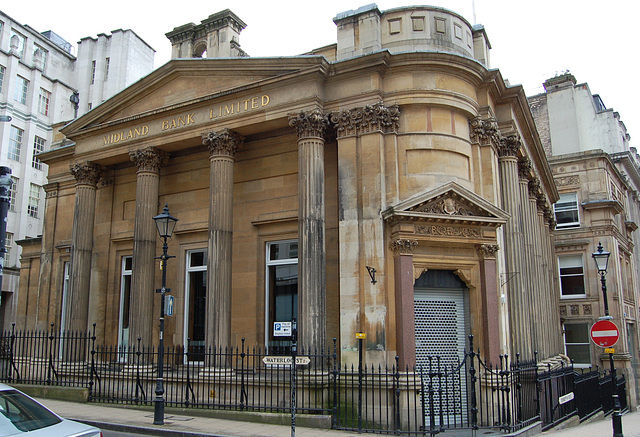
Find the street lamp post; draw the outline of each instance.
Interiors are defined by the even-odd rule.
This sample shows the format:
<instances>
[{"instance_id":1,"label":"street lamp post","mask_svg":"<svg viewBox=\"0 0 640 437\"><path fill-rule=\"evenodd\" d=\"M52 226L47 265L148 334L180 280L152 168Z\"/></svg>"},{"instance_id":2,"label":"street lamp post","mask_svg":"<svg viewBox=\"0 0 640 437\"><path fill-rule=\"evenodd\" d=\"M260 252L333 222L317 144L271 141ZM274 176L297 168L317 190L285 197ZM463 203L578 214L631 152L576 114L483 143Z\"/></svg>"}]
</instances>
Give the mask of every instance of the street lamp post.
<instances>
[{"instance_id":1,"label":"street lamp post","mask_svg":"<svg viewBox=\"0 0 640 437\"><path fill-rule=\"evenodd\" d=\"M6 250L6 235L7 217L10 204L10 191L12 183L11 174L11 168L3 166L0 169L0 305L1 303L1 296L3 277L3 273Z\"/></svg>"},{"instance_id":2,"label":"street lamp post","mask_svg":"<svg viewBox=\"0 0 640 437\"><path fill-rule=\"evenodd\" d=\"M613 387L612 392L613 410L612 417L613 437L623 437L621 414L621 406L618 391L616 373L613 356L613 352L609 352L610 370ZM602 319L613 319L609 312L606 283L606 277L608 262L611 253L604 250L600 241L597 249L592 255L596 265L600 278L603 295L605 315Z\"/></svg>"},{"instance_id":3,"label":"street lamp post","mask_svg":"<svg viewBox=\"0 0 640 437\"><path fill-rule=\"evenodd\" d=\"M161 294L161 304L159 342L157 372L158 372L155 392L156 396L154 400L154 425L164 425L164 390L163 386L164 330L165 304L165 294L171 291L166 286L166 263L169 258L175 258L167 255L168 247L167 240L171 237L178 219L169 214L168 205L165 204L163 212L153 218L160 236L163 240L162 255L155 258L161 260L162 282L161 288L155 291Z\"/></svg>"}]
</instances>

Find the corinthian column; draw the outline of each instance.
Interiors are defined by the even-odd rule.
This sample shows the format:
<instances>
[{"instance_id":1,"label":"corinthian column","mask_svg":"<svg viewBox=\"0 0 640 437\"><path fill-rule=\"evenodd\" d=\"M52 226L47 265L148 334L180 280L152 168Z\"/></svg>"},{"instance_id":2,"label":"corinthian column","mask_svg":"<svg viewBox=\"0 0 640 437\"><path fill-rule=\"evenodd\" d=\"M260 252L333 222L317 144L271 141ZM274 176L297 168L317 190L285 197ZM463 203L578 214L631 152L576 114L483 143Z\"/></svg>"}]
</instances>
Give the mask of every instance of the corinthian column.
<instances>
[{"instance_id":1,"label":"corinthian column","mask_svg":"<svg viewBox=\"0 0 640 437\"><path fill-rule=\"evenodd\" d=\"M88 327L88 311L90 287L91 264L95 213L96 185L102 173L102 168L95 164L86 162L81 164L77 163L70 165L70 170L76 180L76 190L71 249L71 274L70 283L65 311L65 324L64 329L68 331L86 331Z\"/></svg>"},{"instance_id":2,"label":"corinthian column","mask_svg":"<svg viewBox=\"0 0 640 437\"><path fill-rule=\"evenodd\" d=\"M237 150L243 142L243 137L227 128L217 132L210 132L203 134L203 144L207 146L210 154L210 211L209 216L208 267L206 305L205 342L207 347L231 347L231 310L232 288L232 245L233 223L233 175L235 156Z\"/></svg>"},{"instance_id":3,"label":"corinthian column","mask_svg":"<svg viewBox=\"0 0 640 437\"><path fill-rule=\"evenodd\" d=\"M318 109L289 116L289 125L296 129L298 136L298 187L299 205L298 214L299 228L298 232L300 253L299 258L299 270L300 274L298 299L299 339L302 346L306 348L323 348L325 343L326 297L325 221L324 164L324 134L328 124L328 116Z\"/></svg>"},{"instance_id":4,"label":"corinthian column","mask_svg":"<svg viewBox=\"0 0 640 437\"><path fill-rule=\"evenodd\" d=\"M153 311L154 291L154 262L157 233L153 217L158 214L158 197L159 175L160 168L168 161L167 152L151 147L128 152L130 157L137 167L135 220L134 227L133 256L133 270L131 288L130 315L129 325L130 329L129 340L131 345L137 338L141 338L141 344L145 346L151 346L152 342Z\"/></svg>"}]
</instances>

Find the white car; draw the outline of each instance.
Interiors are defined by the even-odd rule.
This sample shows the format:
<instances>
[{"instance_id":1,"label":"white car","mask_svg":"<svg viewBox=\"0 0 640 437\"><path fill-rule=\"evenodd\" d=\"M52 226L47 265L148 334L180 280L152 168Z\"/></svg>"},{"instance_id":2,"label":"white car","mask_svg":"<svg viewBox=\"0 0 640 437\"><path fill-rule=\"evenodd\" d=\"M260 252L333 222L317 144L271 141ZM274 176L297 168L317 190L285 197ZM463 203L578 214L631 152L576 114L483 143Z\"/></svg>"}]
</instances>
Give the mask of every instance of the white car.
<instances>
[{"instance_id":1,"label":"white car","mask_svg":"<svg viewBox=\"0 0 640 437\"><path fill-rule=\"evenodd\" d=\"M103 437L102 432L97 428L74 421L61 418L38 402L20 391L7 385L0 383L0 436L13 436L36 437L44 436L51 437Z\"/></svg>"}]
</instances>

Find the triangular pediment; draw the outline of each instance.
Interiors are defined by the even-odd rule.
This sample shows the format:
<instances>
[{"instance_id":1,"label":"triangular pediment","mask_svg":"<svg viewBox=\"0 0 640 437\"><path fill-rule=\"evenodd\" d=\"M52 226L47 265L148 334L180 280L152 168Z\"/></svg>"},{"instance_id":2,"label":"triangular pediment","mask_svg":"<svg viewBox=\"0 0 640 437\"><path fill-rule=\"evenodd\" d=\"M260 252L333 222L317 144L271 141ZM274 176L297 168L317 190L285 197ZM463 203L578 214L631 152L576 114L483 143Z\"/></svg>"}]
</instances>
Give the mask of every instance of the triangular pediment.
<instances>
[{"instance_id":1,"label":"triangular pediment","mask_svg":"<svg viewBox=\"0 0 640 437\"><path fill-rule=\"evenodd\" d=\"M219 99L224 100L225 96L258 93L273 83L286 81L318 70L325 71L328 65L326 60L319 56L300 56L287 58L279 58L275 63L273 58L194 59L173 59L65 127L62 132L68 137L104 126L112 126L176 111L189 105L195 105Z\"/></svg>"},{"instance_id":2,"label":"triangular pediment","mask_svg":"<svg viewBox=\"0 0 640 437\"><path fill-rule=\"evenodd\" d=\"M509 214L485 199L454 182L450 182L432 190L415 195L388 208L382 214L384 219L389 222L398 221L419 221L457 223L471 224L495 227L502 225L508 220Z\"/></svg>"}]
</instances>

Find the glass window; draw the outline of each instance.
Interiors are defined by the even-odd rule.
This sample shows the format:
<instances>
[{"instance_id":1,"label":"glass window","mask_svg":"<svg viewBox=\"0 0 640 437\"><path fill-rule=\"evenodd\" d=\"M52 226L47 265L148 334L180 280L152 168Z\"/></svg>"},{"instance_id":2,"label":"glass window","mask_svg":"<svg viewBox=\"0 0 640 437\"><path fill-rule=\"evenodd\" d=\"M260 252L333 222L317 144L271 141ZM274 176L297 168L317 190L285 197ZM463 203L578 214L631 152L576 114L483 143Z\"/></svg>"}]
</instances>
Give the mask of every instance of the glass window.
<instances>
[{"instance_id":1,"label":"glass window","mask_svg":"<svg viewBox=\"0 0 640 437\"><path fill-rule=\"evenodd\" d=\"M0 424L3 430L9 432L5 435L22 434L16 431L26 432L42 429L60 423L61 419L38 403L16 390L11 389L0 391L0 409L2 421ZM8 420L12 425L7 424Z\"/></svg>"},{"instance_id":2,"label":"glass window","mask_svg":"<svg viewBox=\"0 0 640 437\"><path fill-rule=\"evenodd\" d=\"M43 166L42 162L37 158L37 155L45 151L45 140L35 135L33 147L32 167L39 170L42 170Z\"/></svg>"},{"instance_id":3,"label":"glass window","mask_svg":"<svg viewBox=\"0 0 640 437\"><path fill-rule=\"evenodd\" d=\"M205 344L206 304L207 282L207 251L202 250L187 251L187 265L185 295L184 344L188 346L187 358L189 361L204 362ZM227 347L231 345L213 345L216 347Z\"/></svg>"},{"instance_id":4,"label":"glass window","mask_svg":"<svg viewBox=\"0 0 640 437\"><path fill-rule=\"evenodd\" d=\"M108 56L105 61L105 72L104 77L105 83L108 79L109 73L110 59Z\"/></svg>"},{"instance_id":5,"label":"glass window","mask_svg":"<svg viewBox=\"0 0 640 437\"><path fill-rule=\"evenodd\" d=\"M27 212L30 217L37 218L38 216L38 212L40 196L40 192L41 186L31 183L30 187Z\"/></svg>"},{"instance_id":6,"label":"glass window","mask_svg":"<svg viewBox=\"0 0 640 437\"><path fill-rule=\"evenodd\" d=\"M120 324L118 344L122 348L120 358L121 361L126 359L126 349L129 344L129 332L130 310L131 281L132 279L132 256L122 256L121 275L121 284L120 301L119 314Z\"/></svg>"},{"instance_id":7,"label":"glass window","mask_svg":"<svg viewBox=\"0 0 640 437\"><path fill-rule=\"evenodd\" d=\"M554 204L555 219L557 223L556 228L580 227L577 193L573 193L567 193L561 194L558 202Z\"/></svg>"},{"instance_id":8,"label":"glass window","mask_svg":"<svg viewBox=\"0 0 640 437\"><path fill-rule=\"evenodd\" d=\"M24 36L16 32L16 31L12 29L11 36L12 37L9 37L17 42L17 50L16 52L19 56L21 58L23 57L26 39Z\"/></svg>"},{"instance_id":9,"label":"glass window","mask_svg":"<svg viewBox=\"0 0 640 437\"><path fill-rule=\"evenodd\" d=\"M13 176L11 176L12 182L9 195L10 195L10 203L9 210L15 212L16 199L18 187L19 179Z\"/></svg>"},{"instance_id":10,"label":"glass window","mask_svg":"<svg viewBox=\"0 0 640 437\"><path fill-rule=\"evenodd\" d=\"M49 115L49 106L51 94L50 92L40 87L40 91L38 103L39 112L44 115Z\"/></svg>"},{"instance_id":11,"label":"glass window","mask_svg":"<svg viewBox=\"0 0 640 437\"><path fill-rule=\"evenodd\" d=\"M8 159L16 161L20 161L20 157L22 141L24 131L14 126L11 126L10 136L9 140Z\"/></svg>"},{"instance_id":12,"label":"glass window","mask_svg":"<svg viewBox=\"0 0 640 437\"><path fill-rule=\"evenodd\" d=\"M34 60L37 56L41 56L42 62L43 72L46 68L47 60L48 53L44 48L34 44L34 49L33 54Z\"/></svg>"},{"instance_id":13,"label":"glass window","mask_svg":"<svg viewBox=\"0 0 640 437\"><path fill-rule=\"evenodd\" d=\"M94 59L92 62L92 73L91 84L94 84L95 82L96 65L96 61Z\"/></svg>"},{"instance_id":14,"label":"glass window","mask_svg":"<svg viewBox=\"0 0 640 437\"><path fill-rule=\"evenodd\" d=\"M29 81L21 76L17 76L17 82L15 91L14 100L25 105L27 101L28 85Z\"/></svg>"},{"instance_id":15,"label":"glass window","mask_svg":"<svg viewBox=\"0 0 640 437\"><path fill-rule=\"evenodd\" d=\"M576 367L586 367L591 366L590 343L589 325L586 323L568 323L564 325L565 353L571 359Z\"/></svg>"},{"instance_id":16,"label":"glass window","mask_svg":"<svg viewBox=\"0 0 640 437\"><path fill-rule=\"evenodd\" d=\"M560 274L561 290L561 297L585 297L583 259L582 255L567 255L558 257Z\"/></svg>"},{"instance_id":17,"label":"glass window","mask_svg":"<svg viewBox=\"0 0 640 437\"><path fill-rule=\"evenodd\" d=\"M13 243L13 233L6 232L5 247L6 251L5 256L5 266L9 265L13 265L10 263L11 251Z\"/></svg>"},{"instance_id":18,"label":"glass window","mask_svg":"<svg viewBox=\"0 0 640 437\"><path fill-rule=\"evenodd\" d=\"M270 354L285 354L290 353L291 342L289 338L274 336L273 331L275 322L289 322L298 317L298 240L290 240L270 243L267 244L267 259L266 263L267 279L267 303L266 320L267 344Z\"/></svg>"},{"instance_id":19,"label":"glass window","mask_svg":"<svg viewBox=\"0 0 640 437\"><path fill-rule=\"evenodd\" d=\"M0 92L2 92L3 83L4 81L5 71L6 71L5 67L0 65Z\"/></svg>"}]
</instances>

